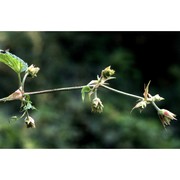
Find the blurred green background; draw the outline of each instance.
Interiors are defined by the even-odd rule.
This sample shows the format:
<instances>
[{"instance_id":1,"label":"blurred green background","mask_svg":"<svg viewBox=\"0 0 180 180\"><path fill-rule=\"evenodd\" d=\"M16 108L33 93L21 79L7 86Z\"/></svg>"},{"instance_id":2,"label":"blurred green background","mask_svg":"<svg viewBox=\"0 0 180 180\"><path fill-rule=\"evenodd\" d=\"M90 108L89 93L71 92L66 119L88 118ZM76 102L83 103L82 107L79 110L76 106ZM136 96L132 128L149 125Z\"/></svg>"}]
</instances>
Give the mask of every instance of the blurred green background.
<instances>
[{"instance_id":1,"label":"blurred green background","mask_svg":"<svg viewBox=\"0 0 180 180\"><path fill-rule=\"evenodd\" d=\"M101 70L110 65L116 72L117 79L110 81L111 87L142 96L144 85L151 79L150 92L152 95L159 94L166 99L158 104L161 108L167 109L175 113L179 118L180 96L180 32L0 32L0 49L10 49L10 52L25 60L29 65L33 64L41 68L37 78L27 80L26 85L26 90L30 91L61 87L80 85L84 85L96 78L97 74L100 74ZM91 112L90 104L88 102L82 103L80 91L62 92L50 94L36 95L32 96L31 98L38 111L31 111L31 115L36 121L37 129L26 129L24 122L20 120L9 124L10 117L19 114L19 102L0 103L0 148L180 148L180 125L179 121L173 121L171 126L167 127L167 131L165 131L153 107L149 106L139 114L139 110L135 110L130 114L131 109L136 103L136 99L117 94L101 88L98 93L105 107L103 114L95 114ZM1 62L0 67L0 98L8 95L17 89L18 80L15 73Z\"/></svg>"}]
</instances>

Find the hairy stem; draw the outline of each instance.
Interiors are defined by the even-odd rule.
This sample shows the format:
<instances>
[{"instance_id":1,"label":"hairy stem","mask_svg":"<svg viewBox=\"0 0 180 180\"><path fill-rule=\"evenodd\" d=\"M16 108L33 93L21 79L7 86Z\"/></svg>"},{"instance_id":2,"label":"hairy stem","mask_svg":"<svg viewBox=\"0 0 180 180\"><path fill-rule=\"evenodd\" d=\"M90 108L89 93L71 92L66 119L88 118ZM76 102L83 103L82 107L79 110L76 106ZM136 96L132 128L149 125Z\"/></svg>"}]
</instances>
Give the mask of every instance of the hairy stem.
<instances>
[{"instance_id":1,"label":"hairy stem","mask_svg":"<svg viewBox=\"0 0 180 180\"><path fill-rule=\"evenodd\" d=\"M117 94L122 94L128 96L139 99L145 99L143 97L132 94L121 91L118 90L105 85L100 85L103 87L114 92L119 93Z\"/></svg>"}]
</instances>

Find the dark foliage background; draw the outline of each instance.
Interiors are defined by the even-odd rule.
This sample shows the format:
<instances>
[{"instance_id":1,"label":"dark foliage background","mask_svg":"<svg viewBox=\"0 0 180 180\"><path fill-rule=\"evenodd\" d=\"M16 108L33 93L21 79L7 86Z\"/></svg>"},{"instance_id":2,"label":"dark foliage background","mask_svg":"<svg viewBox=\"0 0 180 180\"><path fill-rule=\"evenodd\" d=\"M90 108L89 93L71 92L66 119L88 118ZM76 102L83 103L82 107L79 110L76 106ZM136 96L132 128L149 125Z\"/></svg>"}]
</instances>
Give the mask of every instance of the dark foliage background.
<instances>
[{"instance_id":1,"label":"dark foliage background","mask_svg":"<svg viewBox=\"0 0 180 180\"><path fill-rule=\"evenodd\" d=\"M29 64L34 64L41 68L37 78L27 80L26 90L29 91L86 84L100 74L101 70L110 65L116 70L116 75L117 79L110 82L110 85L115 88L142 96L144 84L151 80L150 90L151 94L159 94L166 99L158 104L161 107L167 109L175 113L179 118L180 94L180 33L178 32L0 32L0 49L10 49L10 51L21 58ZM140 114L137 110L130 114L131 109L135 105L136 100L129 97L116 94L107 90L101 89L99 95L105 107L103 114L96 114L92 113L88 101L82 104L80 91L64 92L32 96L33 101L38 110L31 113L36 121L37 129L26 129L23 122L19 121L9 124L9 117L19 113L19 102L3 103L0 104L0 147L3 148L180 148L180 138L179 121L174 121L170 127L165 132L155 111L150 105ZM3 64L0 64L0 98L8 95L17 89L17 79L15 73Z\"/></svg>"}]
</instances>

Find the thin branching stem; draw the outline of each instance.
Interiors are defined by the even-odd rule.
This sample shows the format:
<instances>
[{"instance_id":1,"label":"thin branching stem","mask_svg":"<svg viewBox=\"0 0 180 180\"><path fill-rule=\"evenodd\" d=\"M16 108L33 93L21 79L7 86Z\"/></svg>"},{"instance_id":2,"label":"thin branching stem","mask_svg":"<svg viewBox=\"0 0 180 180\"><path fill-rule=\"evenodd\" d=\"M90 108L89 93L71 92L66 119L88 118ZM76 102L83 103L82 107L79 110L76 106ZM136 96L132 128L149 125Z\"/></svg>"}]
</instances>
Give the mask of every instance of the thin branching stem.
<instances>
[{"instance_id":1,"label":"thin branching stem","mask_svg":"<svg viewBox=\"0 0 180 180\"><path fill-rule=\"evenodd\" d=\"M158 112L160 109L153 100L152 102L151 102L154 107ZM151 97L153 96L151 94L147 94Z\"/></svg>"},{"instance_id":2,"label":"thin branching stem","mask_svg":"<svg viewBox=\"0 0 180 180\"><path fill-rule=\"evenodd\" d=\"M22 90L24 90L24 86L26 79L29 74L30 73L25 73L25 74L22 81L21 86L22 86Z\"/></svg>"},{"instance_id":3,"label":"thin branching stem","mask_svg":"<svg viewBox=\"0 0 180 180\"><path fill-rule=\"evenodd\" d=\"M7 101L7 97L3 98L2 99L1 97L0 102L6 102Z\"/></svg>"},{"instance_id":4,"label":"thin branching stem","mask_svg":"<svg viewBox=\"0 0 180 180\"><path fill-rule=\"evenodd\" d=\"M97 98L97 89L95 89L94 96L94 98Z\"/></svg>"},{"instance_id":5,"label":"thin branching stem","mask_svg":"<svg viewBox=\"0 0 180 180\"><path fill-rule=\"evenodd\" d=\"M18 76L19 88L21 85L21 77L20 73L17 74Z\"/></svg>"},{"instance_id":6,"label":"thin branching stem","mask_svg":"<svg viewBox=\"0 0 180 180\"><path fill-rule=\"evenodd\" d=\"M40 94L51 93L61 91L65 91L78 90L83 88L85 86L73 86L75 87L70 87L60 88L45 90L31 92L27 92L23 94L25 95L35 95ZM103 87L107 89L115 92L121 94L132 97L139 99L144 99L143 97L132 94L117 90L117 89L112 88L105 85L100 85ZM92 86L93 88L93 85Z\"/></svg>"},{"instance_id":7,"label":"thin branching stem","mask_svg":"<svg viewBox=\"0 0 180 180\"><path fill-rule=\"evenodd\" d=\"M24 93L25 97L27 95L36 95L41 94L52 93L62 91L66 91L79 90L86 86L87 85L82 85L84 86L77 86L69 87L59 88L44 90L30 92L26 92ZM144 98L140 96L124 92L125 91L121 91L110 87L102 84L101 87L102 87L109 90L117 93L120 94L124 95L138 99L142 99L143 100ZM153 101L152 104L158 112L159 108ZM0 99L0 102L4 102L8 101L7 97L5 98ZM25 80L27 76L24 76L24 80ZM89 85L92 87L94 87L94 85ZM98 92L95 92L95 95L97 95L96 93ZM23 81L22 85L24 83Z\"/></svg>"},{"instance_id":8,"label":"thin branching stem","mask_svg":"<svg viewBox=\"0 0 180 180\"><path fill-rule=\"evenodd\" d=\"M135 98L139 99L143 99L141 100L145 99L143 97L132 94L121 91L110 87L105 85L100 85L106 89L110 90L119 94L121 94Z\"/></svg>"},{"instance_id":9,"label":"thin branching stem","mask_svg":"<svg viewBox=\"0 0 180 180\"><path fill-rule=\"evenodd\" d=\"M43 90L39 91L29 92L24 93L24 95L35 95L40 94L51 93L61 91L69 91L82 89L84 86L75 86L73 87L58 88L54 89Z\"/></svg>"},{"instance_id":10,"label":"thin branching stem","mask_svg":"<svg viewBox=\"0 0 180 180\"><path fill-rule=\"evenodd\" d=\"M157 111L160 111L160 109L156 104L156 103L152 101L152 104Z\"/></svg>"},{"instance_id":11,"label":"thin branching stem","mask_svg":"<svg viewBox=\"0 0 180 180\"><path fill-rule=\"evenodd\" d=\"M66 91L77 90L82 89L85 85L83 86L78 86L70 87L60 88L45 90L31 92L27 92L23 94L25 95L35 95L40 94L51 93L61 91ZM128 96L139 99L144 99L143 97L128 93L115 89L105 85L100 85L106 89L111 90L109 91L114 91L114 92ZM93 85L92 86L93 88Z\"/></svg>"}]
</instances>

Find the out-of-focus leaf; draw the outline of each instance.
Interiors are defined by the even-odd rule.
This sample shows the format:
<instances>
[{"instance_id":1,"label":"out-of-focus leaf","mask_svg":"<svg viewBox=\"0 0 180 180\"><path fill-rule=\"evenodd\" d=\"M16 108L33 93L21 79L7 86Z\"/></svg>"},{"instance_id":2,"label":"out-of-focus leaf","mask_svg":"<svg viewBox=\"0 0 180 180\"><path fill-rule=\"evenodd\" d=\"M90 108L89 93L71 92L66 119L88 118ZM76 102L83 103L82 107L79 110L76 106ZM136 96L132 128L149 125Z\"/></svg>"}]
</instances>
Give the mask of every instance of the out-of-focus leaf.
<instances>
[{"instance_id":1,"label":"out-of-focus leaf","mask_svg":"<svg viewBox=\"0 0 180 180\"><path fill-rule=\"evenodd\" d=\"M19 118L16 116L12 116L9 121L9 123L12 123L18 120Z\"/></svg>"},{"instance_id":2,"label":"out-of-focus leaf","mask_svg":"<svg viewBox=\"0 0 180 180\"><path fill-rule=\"evenodd\" d=\"M92 89L88 86L84 86L81 91L82 97L83 102L85 98L85 93L89 93L91 90Z\"/></svg>"},{"instance_id":3,"label":"out-of-focus leaf","mask_svg":"<svg viewBox=\"0 0 180 180\"><path fill-rule=\"evenodd\" d=\"M31 110L29 109L34 110L36 109L32 104L32 102L28 102L27 105L26 104L23 108L24 111Z\"/></svg>"},{"instance_id":4,"label":"out-of-focus leaf","mask_svg":"<svg viewBox=\"0 0 180 180\"><path fill-rule=\"evenodd\" d=\"M30 95L26 96L25 103L23 106L23 111L32 110L36 110L36 109L32 104L31 99L30 101L30 96L28 96Z\"/></svg>"},{"instance_id":5,"label":"out-of-focus leaf","mask_svg":"<svg viewBox=\"0 0 180 180\"><path fill-rule=\"evenodd\" d=\"M18 74L24 71L26 71L27 67L28 69L28 64L18 57L13 54L10 53L10 52L2 50L0 50L0 62L4 63L5 64L15 71Z\"/></svg>"}]
</instances>

